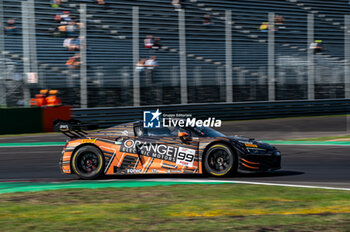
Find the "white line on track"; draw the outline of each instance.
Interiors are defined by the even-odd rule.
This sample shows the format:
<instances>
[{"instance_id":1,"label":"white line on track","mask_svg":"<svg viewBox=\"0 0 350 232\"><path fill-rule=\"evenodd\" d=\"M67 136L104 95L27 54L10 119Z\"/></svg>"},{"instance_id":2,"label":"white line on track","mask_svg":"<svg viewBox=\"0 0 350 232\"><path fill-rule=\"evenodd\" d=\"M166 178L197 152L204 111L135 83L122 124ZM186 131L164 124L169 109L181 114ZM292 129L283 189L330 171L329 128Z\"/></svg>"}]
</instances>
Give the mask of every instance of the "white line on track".
<instances>
[{"instance_id":1,"label":"white line on track","mask_svg":"<svg viewBox=\"0 0 350 232\"><path fill-rule=\"evenodd\" d=\"M241 184L260 185L271 186L292 187L301 188L318 189L335 190L339 190L350 191L350 188L330 187L321 186L303 185L292 184L272 183L261 182L245 181L240 181L212 180L208 180L188 179L125 179L122 181L143 181L147 182L151 181L162 182L183 182L204 183L224 183ZM116 181L114 180L100 180L103 181Z\"/></svg>"},{"instance_id":2,"label":"white line on track","mask_svg":"<svg viewBox=\"0 0 350 232\"><path fill-rule=\"evenodd\" d=\"M245 184L258 185L275 186L292 187L302 188L319 189L337 190L341 190L350 191L350 188L346 188L332 187L319 186L305 185L285 184L277 183L271 183L259 182L241 181L231 181L235 183Z\"/></svg>"}]
</instances>

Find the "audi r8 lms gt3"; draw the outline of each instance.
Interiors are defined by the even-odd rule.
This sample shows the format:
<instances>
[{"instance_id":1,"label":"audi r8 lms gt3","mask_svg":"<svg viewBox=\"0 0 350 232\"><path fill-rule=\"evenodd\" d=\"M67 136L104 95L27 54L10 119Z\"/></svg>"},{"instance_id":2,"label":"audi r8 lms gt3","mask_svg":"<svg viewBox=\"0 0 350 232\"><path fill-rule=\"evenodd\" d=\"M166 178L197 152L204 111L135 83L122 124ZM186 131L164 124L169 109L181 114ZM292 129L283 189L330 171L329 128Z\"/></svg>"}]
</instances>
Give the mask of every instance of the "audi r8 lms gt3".
<instances>
[{"instance_id":1,"label":"audi r8 lms gt3","mask_svg":"<svg viewBox=\"0 0 350 232\"><path fill-rule=\"evenodd\" d=\"M68 121L57 120L54 128L70 137L63 150L60 165L62 172L68 174L75 174L84 179L94 179L102 175L147 174L201 174L205 173L214 176L224 176L232 174L238 171L243 172L262 172L280 169L281 155L276 148L268 144L248 138L235 136L229 137L209 127L190 127L186 128L178 127L144 128L142 121L123 124L96 132L88 133L83 130L84 125L77 121Z\"/></svg>"}]
</instances>

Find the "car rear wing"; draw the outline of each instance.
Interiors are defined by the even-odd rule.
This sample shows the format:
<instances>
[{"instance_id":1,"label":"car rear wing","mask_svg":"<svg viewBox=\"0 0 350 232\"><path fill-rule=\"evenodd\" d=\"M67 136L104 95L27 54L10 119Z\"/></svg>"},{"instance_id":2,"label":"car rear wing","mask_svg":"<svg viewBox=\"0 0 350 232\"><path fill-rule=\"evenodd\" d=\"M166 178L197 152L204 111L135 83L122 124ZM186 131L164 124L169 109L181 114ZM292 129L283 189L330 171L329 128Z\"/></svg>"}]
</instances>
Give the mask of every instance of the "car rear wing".
<instances>
[{"instance_id":1,"label":"car rear wing","mask_svg":"<svg viewBox=\"0 0 350 232\"><path fill-rule=\"evenodd\" d=\"M88 133L86 130L91 130L96 129L99 127L95 125L90 125L82 122L78 120L71 119L67 121L59 119L58 119L53 122L54 127L55 132L61 132L68 137L72 139L84 137L86 137Z\"/></svg>"}]
</instances>

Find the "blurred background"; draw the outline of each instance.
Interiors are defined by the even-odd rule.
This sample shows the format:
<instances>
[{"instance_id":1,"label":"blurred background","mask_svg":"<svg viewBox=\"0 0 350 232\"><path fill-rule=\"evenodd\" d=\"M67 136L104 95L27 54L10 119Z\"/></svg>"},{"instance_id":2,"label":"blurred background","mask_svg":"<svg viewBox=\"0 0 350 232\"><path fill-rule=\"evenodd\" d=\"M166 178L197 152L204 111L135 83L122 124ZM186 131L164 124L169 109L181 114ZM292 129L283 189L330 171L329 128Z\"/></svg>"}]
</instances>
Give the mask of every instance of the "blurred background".
<instances>
[{"instance_id":1,"label":"blurred background","mask_svg":"<svg viewBox=\"0 0 350 232\"><path fill-rule=\"evenodd\" d=\"M350 36L349 0L328 1L270 0L265 1L247 0L238 1L222 0L145 0L141 1L113 0L31 0L23 1L1 0L0 5L0 20L2 24L0 34L0 105L4 107L25 106L30 105L30 100L43 89L58 90L58 95L64 105L70 105L77 108L157 105L222 102L341 99L350 97L349 40Z\"/></svg>"}]
</instances>

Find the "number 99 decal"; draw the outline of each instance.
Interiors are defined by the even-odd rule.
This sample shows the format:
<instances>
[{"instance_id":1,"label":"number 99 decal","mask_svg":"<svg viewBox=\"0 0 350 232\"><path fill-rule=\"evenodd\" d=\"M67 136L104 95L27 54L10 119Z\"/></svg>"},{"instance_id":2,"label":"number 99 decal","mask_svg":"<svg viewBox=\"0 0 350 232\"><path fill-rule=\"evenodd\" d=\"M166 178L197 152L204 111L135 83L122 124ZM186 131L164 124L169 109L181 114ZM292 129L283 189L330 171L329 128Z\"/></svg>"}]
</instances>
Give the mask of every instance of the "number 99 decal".
<instances>
[{"instance_id":1,"label":"number 99 decal","mask_svg":"<svg viewBox=\"0 0 350 232\"><path fill-rule=\"evenodd\" d=\"M190 167L194 166L193 165L193 163L195 156L195 150L191 149L184 148L180 147L177 155L177 159L176 164L179 165Z\"/></svg>"}]
</instances>

